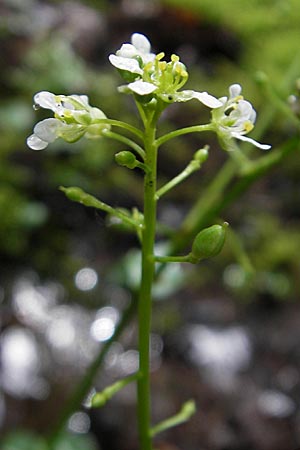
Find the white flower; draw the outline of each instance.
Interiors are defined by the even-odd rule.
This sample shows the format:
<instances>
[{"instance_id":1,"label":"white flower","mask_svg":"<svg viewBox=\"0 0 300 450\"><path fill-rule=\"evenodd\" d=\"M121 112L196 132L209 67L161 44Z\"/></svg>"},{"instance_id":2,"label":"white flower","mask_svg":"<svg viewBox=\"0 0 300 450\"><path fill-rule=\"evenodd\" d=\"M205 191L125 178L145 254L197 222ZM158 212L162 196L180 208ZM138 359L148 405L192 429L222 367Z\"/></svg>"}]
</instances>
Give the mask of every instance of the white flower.
<instances>
[{"instance_id":1,"label":"white flower","mask_svg":"<svg viewBox=\"0 0 300 450\"><path fill-rule=\"evenodd\" d=\"M177 102L185 102L190 100L195 99L199 101L206 106L207 106L213 109L215 108L219 108L222 104L218 99L204 91L205 92L199 92L191 90L185 90L174 94L174 101Z\"/></svg>"},{"instance_id":2,"label":"white flower","mask_svg":"<svg viewBox=\"0 0 300 450\"><path fill-rule=\"evenodd\" d=\"M152 93L158 89L159 88L152 83L147 82L140 80L138 80L128 84L126 87L133 92L139 95L147 95Z\"/></svg>"},{"instance_id":3,"label":"white flower","mask_svg":"<svg viewBox=\"0 0 300 450\"><path fill-rule=\"evenodd\" d=\"M56 95L46 91L38 92L34 97L34 105L35 109L40 107L54 111L54 118L48 118L36 124L32 135L27 138L27 145L34 150L41 150L47 147L49 143L53 142L60 137L69 142L74 142L84 136L90 139L100 137L103 131L111 128L107 124L99 123L99 120L107 118L100 109L90 106L88 102L88 97L84 95L72 95L68 96L62 95Z\"/></svg>"},{"instance_id":4,"label":"white flower","mask_svg":"<svg viewBox=\"0 0 300 450\"><path fill-rule=\"evenodd\" d=\"M123 44L119 50L114 54L109 55L109 59L112 65L121 70L129 72L134 74L141 75L143 74L143 66L150 62L154 61L155 57L155 53L151 53L151 45L148 39L143 35L138 33L134 33L131 37L131 44L127 43Z\"/></svg>"},{"instance_id":5,"label":"white flower","mask_svg":"<svg viewBox=\"0 0 300 450\"><path fill-rule=\"evenodd\" d=\"M265 144L261 144L254 140L244 135L248 133L253 129L256 117L256 113L251 103L243 99L241 93L242 89L239 84L234 84L229 87L229 97L223 97L219 99L222 105L222 106L216 109L212 113L212 123L221 139L235 138L240 140L249 142L259 148L266 150L272 146Z\"/></svg>"},{"instance_id":6,"label":"white flower","mask_svg":"<svg viewBox=\"0 0 300 450\"><path fill-rule=\"evenodd\" d=\"M62 125L61 121L57 119L53 118L49 118L37 123L34 128L32 135L28 137L27 141L27 145L34 150L41 150L47 147L49 143L53 142L57 139L58 135L58 130Z\"/></svg>"},{"instance_id":7,"label":"white flower","mask_svg":"<svg viewBox=\"0 0 300 450\"><path fill-rule=\"evenodd\" d=\"M178 91L186 82L188 78L188 74L185 65L179 59L178 55L172 55L170 62L163 61L164 53L155 54L151 53L151 45L148 39L142 34L136 33L131 36L131 44L123 44L115 55L110 55L109 59L112 64L120 70L122 75L130 83L119 87L119 91L125 93L137 94L139 96L147 96L153 94L150 98L156 97L166 103L185 102L196 99L205 105L211 108L218 108L223 105L220 101L206 92L198 92L190 90Z\"/></svg>"}]
</instances>

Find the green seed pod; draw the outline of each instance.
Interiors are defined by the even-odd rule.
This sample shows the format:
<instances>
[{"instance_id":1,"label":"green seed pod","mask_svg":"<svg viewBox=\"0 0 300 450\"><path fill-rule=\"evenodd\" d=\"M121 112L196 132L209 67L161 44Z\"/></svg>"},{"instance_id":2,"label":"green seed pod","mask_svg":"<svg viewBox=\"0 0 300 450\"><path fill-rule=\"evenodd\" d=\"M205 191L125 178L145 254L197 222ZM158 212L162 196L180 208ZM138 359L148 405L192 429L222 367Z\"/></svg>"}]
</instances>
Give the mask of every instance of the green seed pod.
<instances>
[{"instance_id":1,"label":"green seed pod","mask_svg":"<svg viewBox=\"0 0 300 450\"><path fill-rule=\"evenodd\" d=\"M197 234L192 245L192 250L190 255L195 263L203 259L215 256L221 251L225 241L226 230L228 223L224 221L223 225L213 225L209 227L204 229Z\"/></svg>"},{"instance_id":2,"label":"green seed pod","mask_svg":"<svg viewBox=\"0 0 300 450\"><path fill-rule=\"evenodd\" d=\"M207 159L208 157L208 153L209 147L208 145L198 150L194 155L194 159L200 163L200 164L204 163Z\"/></svg>"},{"instance_id":3,"label":"green seed pod","mask_svg":"<svg viewBox=\"0 0 300 450\"><path fill-rule=\"evenodd\" d=\"M118 164L122 166L124 166L130 169L134 169L136 167L137 163L137 161L135 155L129 151L121 151L115 155L115 159Z\"/></svg>"}]
</instances>

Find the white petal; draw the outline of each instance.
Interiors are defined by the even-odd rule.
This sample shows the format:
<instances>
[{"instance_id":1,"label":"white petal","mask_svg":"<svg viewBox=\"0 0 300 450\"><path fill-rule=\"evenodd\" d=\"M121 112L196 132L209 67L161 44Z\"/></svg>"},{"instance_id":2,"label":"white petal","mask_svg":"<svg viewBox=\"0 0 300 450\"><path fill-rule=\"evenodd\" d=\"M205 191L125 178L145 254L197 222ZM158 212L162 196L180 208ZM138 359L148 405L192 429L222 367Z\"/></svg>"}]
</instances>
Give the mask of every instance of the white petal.
<instances>
[{"instance_id":1,"label":"white petal","mask_svg":"<svg viewBox=\"0 0 300 450\"><path fill-rule=\"evenodd\" d=\"M75 106L77 110L79 106L83 109L87 109L91 106L89 104L89 100L88 96L84 95L79 95L73 94L69 96L66 96L64 99L66 102L67 103L72 104L71 108L68 106L69 109L74 109L74 103L73 105L72 102L72 100L77 103L76 104ZM63 105L66 107L66 104Z\"/></svg>"},{"instance_id":2,"label":"white petal","mask_svg":"<svg viewBox=\"0 0 300 450\"><path fill-rule=\"evenodd\" d=\"M188 101L192 99L196 99L205 105L211 108L218 108L222 106L223 105L220 100L211 95L206 92L198 92L190 90L184 90L186 91L179 92L177 97L176 95L176 101Z\"/></svg>"},{"instance_id":3,"label":"white petal","mask_svg":"<svg viewBox=\"0 0 300 450\"><path fill-rule=\"evenodd\" d=\"M211 108L218 108L222 106L222 104L218 99L211 95L206 92L195 92L194 98L195 98L201 102L205 105Z\"/></svg>"},{"instance_id":4,"label":"white petal","mask_svg":"<svg viewBox=\"0 0 300 450\"><path fill-rule=\"evenodd\" d=\"M105 119L107 118L103 111L98 108L94 107L91 107L90 111L90 115L93 121L94 120L101 119ZM109 127L108 124L107 127Z\"/></svg>"},{"instance_id":5,"label":"white petal","mask_svg":"<svg viewBox=\"0 0 300 450\"><path fill-rule=\"evenodd\" d=\"M71 101L67 99L65 102L65 99L62 103L62 107L60 106L58 107L56 111L59 115L63 115L64 114L64 110L71 110L71 111L75 110L75 106L74 105Z\"/></svg>"},{"instance_id":6,"label":"white petal","mask_svg":"<svg viewBox=\"0 0 300 450\"><path fill-rule=\"evenodd\" d=\"M44 149L48 146L48 142L46 142L42 140L34 134L33 134L27 138L27 144L31 149L36 150L40 150Z\"/></svg>"},{"instance_id":7,"label":"white petal","mask_svg":"<svg viewBox=\"0 0 300 450\"><path fill-rule=\"evenodd\" d=\"M53 118L49 118L37 123L34 128L34 133L37 137L46 142L49 143L53 142L57 137L57 133L58 129L62 127L63 125L61 121L57 119Z\"/></svg>"},{"instance_id":8,"label":"white petal","mask_svg":"<svg viewBox=\"0 0 300 450\"><path fill-rule=\"evenodd\" d=\"M248 142L261 149L266 150L270 149L271 147L271 145L265 144L261 144L256 141L255 140L245 136L241 135L238 133L233 132L232 131L231 136L242 141L244 141Z\"/></svg>"},{"instance_id":9,"label":"white petal","mask_svg":"<svg viewBox=\"0 0 300 450\"><path fill-rule=\"evenodd\" d=\"M156 90L157 90L157 86L154 85L154 84L142 81L143 80L139 80L128 84L128 88L139 95L146 95L150 94Z\"/></svg>"},{"instance_id":10,"label":"white petal","mask_svg":"<svg viewBox=\"0 0 300 450\"><path fill-rule=\"evenodd\" d=\"M229 87L230 98L234 98L240 95L242 90L242 87L238 84L234 84Z\"/></svg>"},{"instance_id":11,"label":"white petal","mask_svg":"<svg viewBox=\"0 0 300 450\"><path fill-rule=\"evenodd\" d=\"M249 119L254 125L256 118L256 112L252 107L252 110L249 117Z\"/></svg>"},{"instance_id":12,"label":"white petal","mask_svg":"<svg viewBox=\"0 0 300 450\"><path fill-rule=\"evenodd\" d=\"M35 104L43 108L48 109L55 111L56 107L57 107L57 103L55 99L55 95L54 94L47 91L42 91L36 94L35 93L34 100Z\"/></svg>"},{"instance_id":13,"label":"white petal","mask_svg":"<svg viewBox=\"0 0 300 450\"><path fill-rule=\"evenodd\" d=\"M143 53L150 53L151 49L151 45L147 37L142 34L138 33L134 33L131 38L131 41L134 47L138 50Z\"/></svg>"},{"instance_id":14,"label":"white petal","mask_svg":"<svg viewBox=\"0 0 300 450\"><path fill-rule=\"evenodd\" d=\"M136 56L137 54L137 50L134 45L126 43L121 46L121 47L116 53L117 56L119 56L127 58L132 58Z\"/></svg>"},{"instance_id":15,"label":"white petal","mask_svg":"<svg viewBox=\"0 0 300 450\"><path fill-rule=\"evenodd\" d=\"M228 99L226 96L222 96L224 97L220 97L218 100L223 104L221 105L225 105Z\"/></svg>"},{"instance_id":16,"label":"white petal","mask_svg":"<svg viewBox=\"0 0 300 450\"><path fill-rule=\"evenodd\" d=\"M142 69L141 69L137 60L123 57L114 55L115 54L111 54L110 56L109 54L109 59L112 65L121 70L129 71L131 73L142 75L143 73Z\"/></svg>"},{"instance_id":17,"label":"white petal","mask_svg":"<svg viewBox=\"0 0 300 450\"><path fill-rule=\"evenodd\" d=\"M250 115L251 116L253 109L252 104L249 102L244 100L240 100L237 105L237 108L232 114L236 113L246 119L249 119Z\"/></svg>"}]
</instances>

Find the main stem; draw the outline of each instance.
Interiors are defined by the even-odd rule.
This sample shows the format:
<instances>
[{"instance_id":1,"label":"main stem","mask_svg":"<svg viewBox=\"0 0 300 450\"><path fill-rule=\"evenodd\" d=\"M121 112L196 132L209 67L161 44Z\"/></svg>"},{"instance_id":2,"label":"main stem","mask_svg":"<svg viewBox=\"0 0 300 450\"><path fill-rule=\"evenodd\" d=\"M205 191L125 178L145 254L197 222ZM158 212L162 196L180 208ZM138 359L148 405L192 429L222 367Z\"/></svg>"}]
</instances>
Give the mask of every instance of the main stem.
<instances>
[{"instance_id":1,"label":"main stem","mask_svg":"<svg viewBox=\"0 0 300 450\"><path fill-rule=\"evenodd\" d=\"M156 186L157 158L157 147L155 141L156 126L151 123L145 123L145 129L144 142L146 155L145 162L149 169L145 175L144 180L144 226L142 244L142 270L141 285L138 309L139 331L139 367L140 377L137 384L138 400L138 425L141 450L152 450L152 445L150 430L150 365L149 361L150 351L150 335L152 300L152 286L155 268L154 251L156 220L156 202L155 198Z\"/></svg>"}]
</instances>

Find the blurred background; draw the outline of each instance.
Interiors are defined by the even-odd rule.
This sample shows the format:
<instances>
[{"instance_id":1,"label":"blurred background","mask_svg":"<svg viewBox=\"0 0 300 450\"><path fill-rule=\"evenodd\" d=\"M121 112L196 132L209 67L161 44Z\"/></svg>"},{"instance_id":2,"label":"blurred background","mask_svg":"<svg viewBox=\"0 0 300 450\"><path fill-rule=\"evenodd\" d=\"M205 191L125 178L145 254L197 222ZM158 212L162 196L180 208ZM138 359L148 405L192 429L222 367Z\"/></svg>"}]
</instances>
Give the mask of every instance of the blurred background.
<instances>
[{"instance_id":1,"label":"blurred background","mask_svg":"<svg viewBox=\"0 0 300 450\"><path fill-rule=\"evenodd\" d=\"M154 308L151 344L153 423L177 412L184 401L195 398L198 411L188 423L157 436L156 447L163 450L293 450L300 446L300 257L300 157L298 144L300 104L300 6L298 0L213 0L85 0L77 1L1 0L0 7L0 247L1 365L0 421L3 450L43 450L43 437L52 430L72 391L100 350L111 337L123 312L130 303L138 284L139 246L134 236L119 228L103 214L68 201L57 186L78 186L113 205L128 208L141 207L142 193L141 174L116 166L113 155L125 147L108 141L81 141L71 145L59 140L43 153L27 149L25 142L35 123L48 115L32 109L32 96L40 90L69 94L88 94L91 104L100 107L108 117L126 121L139 126L131 98L115 94L122 80L106 58L135 32L147 34L156 52L177 53L189 68L191 89L209 92L218 97L226 95L229 84L241 83L244 93L258 112L256 135L261 142L273 144L271 152L287 148L272 168L244 185L235 175L226 186L229 194L206 225L221 219L229 222L232 230L221 255L197 266L169 265L158 278L154 290ZM133 450L137 448L135 386L129 385L100 410L88 409L89 395L137 369L136 324L134 317L121 336L111 345L87 398L70 416L58 450ZM199 147L210 144L210 156L203 169L163 198L159 206L159 220L170 230L179 228L193 204L214 178L229 157L220 148L214 136L204 135L175 140L161 150L159 164L161 185L181 171ZM179 127L206 122L208 117L204 107L191 103L171 106L161 124L161 133ZM267 154L254 148L250 156L256 159ZM159 246L165 246L166 236L159 235Z\"/></svg>"}]
</instances>

